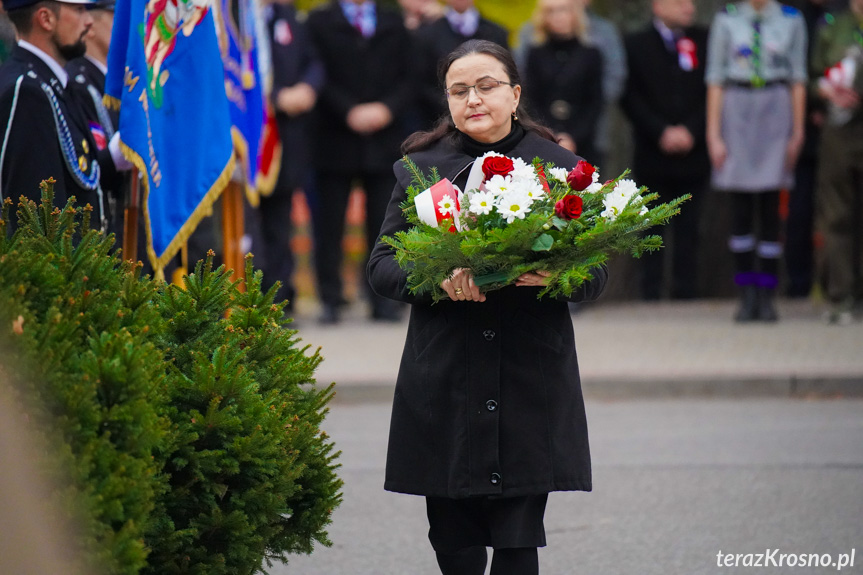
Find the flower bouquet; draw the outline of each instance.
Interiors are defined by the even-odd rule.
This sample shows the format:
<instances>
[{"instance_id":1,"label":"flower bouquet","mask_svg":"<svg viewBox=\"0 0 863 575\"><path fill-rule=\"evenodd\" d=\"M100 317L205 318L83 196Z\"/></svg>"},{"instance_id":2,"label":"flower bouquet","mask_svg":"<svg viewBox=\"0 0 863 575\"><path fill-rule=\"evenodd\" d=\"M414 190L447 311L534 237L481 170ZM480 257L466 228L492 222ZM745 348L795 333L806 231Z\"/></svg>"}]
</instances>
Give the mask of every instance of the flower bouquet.
<instances>
[{"instance_id":1,"label":"flower bouquet","mask_svg":"<svg viewBox=\"0 0 863 575\"><path fill-rule=\"evenodd\" d=\"M666 223L679 209L686 196L649 208L647 204L658 197L626 178L628 170L617 178L601 183L596 168L583 160L570 172L537 159L529 164L520 159L489 153L477 159L469 173L464 193L433 169L427 177L407 156L402 160L413 177L402 209L412 228L381 239L393 248L399 266L408 271L408 287L413 294L430 294L435 302L447 297L440 285L456 268L471 268L475 283L485 292L501 288L515 281L521 274L536 270L550 271L549 282L537 296L567 296L592 277L591 270L603 264L613 253L630 253L637 257L662 246L661 237L643 234L648 228Z\"/></svg>"}]
</instances>

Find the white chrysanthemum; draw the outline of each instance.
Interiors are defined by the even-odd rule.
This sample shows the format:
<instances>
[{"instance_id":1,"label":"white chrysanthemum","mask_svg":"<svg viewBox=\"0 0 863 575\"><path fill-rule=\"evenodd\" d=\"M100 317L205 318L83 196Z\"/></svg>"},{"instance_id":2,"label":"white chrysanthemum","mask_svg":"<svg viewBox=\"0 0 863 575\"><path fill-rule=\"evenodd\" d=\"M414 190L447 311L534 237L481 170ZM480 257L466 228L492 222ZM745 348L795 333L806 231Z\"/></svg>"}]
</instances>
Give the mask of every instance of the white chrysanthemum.
<instances>
[{"instance_id":1,"label":"white chrysanthemum","mask_svg":"<svg viewBox=\"0 0 863 575\"><path fill-rule=\"evenodd\" d=\"M599 174L599 170L597 169L596 168L592 175L592 183L595 184L599 182L600 175Z\"/></svg>"},{"instance_id":2,"label":"white chrysanthemum","mask_svg":"<svg viewBox=\"0 0 863 575\"><path fill-rule=\"evenodd\" d=\"M612 191L607 194L603 199L604 210L600 215L613 220L619 216L631 200L639 197L639 188L634 181L627 179L623 179L618 182Z\"/></svg>"},{"instance_id":3,"label":"white chrysanthemum","mask_svg":"<svg viewBox=\"0 0 863 575\"><path fill-rule=\"evenodd\" d=\"M569 172L565 168L553 167L549 169L550 176L556 180L562 183L566 183Z\"/></svg>"},{"instance_id":4,"label":"white chrysanthemum","mask_svg":"<svg viewBox=\"0 0 863 575\"><path fill-rule=\"evenodd\" d=\"M470 204L469 211L477 215L485 215L490 213L495 207L495 196L489 192L476 192L470 196Z\"/></svg>"},{"instance_id":5,"label":"white chrysanthemum","mask_svg":"<svg viewBox=\"0 0 863 575\"><path fill-rule=\"evenodd\" d=\"M438 203L438 208L440 213L445 216L450 215L454 212L455 208L455 203L453 199L449 194L445 194L442 198Z\"/></svg>"},{"instance_id":6,"label":"white chrysanthemum","mask_svg":"<svg viewBox=\"0 0 863 575\"><path fill-rule=\"evenodd\" d=\"M520 158L513 158L513 169L510 175L514 180L536 180L536 175L535 170L532 164L529 164Z\"/></svg>"},{"instance_id":7,"label":"white chrysanthemum","mask_svg":"<svg viewBox=\"0 0 863 575\"><path fill-rule=\"evenodd\" d=\"M544 194L544 190L538 180L534 179L528 180L514 180L511 187L511 193L527 196L532 202L541 198Z\"/></svg>"},{"instance_id":8,"label":"white chrysanthemum","mask_svg":"<svg viewBox=\"0 0 863 575\"><path fill-rule=\"evenodd\" d=\"M516 219L524 219L525 215L530 211L530 207L532 200L526 195L515 193L510 193L500 197L498 200L497 208L499 213L506 218L507 223L511 223Z\"/></svg>"},{"instance_id":9,"label":"white chrysanthemum","mask_svg":"<svg viewBox=\"0 0 863 575\"><path fill-rule=\"evenodd\" d=\"M591 183L586 189L585 192L588 193L597 193L601 191L604 185L598 182L593 182L595 183Z\"/></svg>"},{"instance_id":10,"label":"white chrysanthemum","mask_svg":"<svg viewBox=\"0 0 863 575\"><path fill-rule=\"evenodd\" d=\"M496 175L485 182L484 187L484 191L491 194L495 197L499 197L508 194L513 187L512 177Z\"/></svg>"}]
</instances>

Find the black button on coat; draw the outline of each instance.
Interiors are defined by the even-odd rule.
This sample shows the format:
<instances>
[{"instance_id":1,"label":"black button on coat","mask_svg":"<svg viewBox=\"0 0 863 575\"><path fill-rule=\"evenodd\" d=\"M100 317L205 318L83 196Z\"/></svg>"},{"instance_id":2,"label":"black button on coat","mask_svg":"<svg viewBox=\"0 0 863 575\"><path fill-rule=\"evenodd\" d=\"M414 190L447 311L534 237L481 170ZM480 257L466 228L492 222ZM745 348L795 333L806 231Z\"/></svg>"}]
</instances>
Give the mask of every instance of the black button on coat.
<instances>
[{"instance_id":1,"label":"black button on coat","mask_svg":"<svg viewBox=\"0 0 863 575\"><path fill-rule=\"evenodd\" d=\"M591 490L591 473L587 428L571 319L566 300L537 299L538 288L510 286L488 294L484 303L445 300L432 306L430 297L415 297L406 289L406 273L399 268L389 247L378 243L371 255L368 268L369 281L377 294L412 304L410 320L395 391L387 457L385 488L391 491L430 496L461 498L473 496L538 494L561 490ZM410 156L426 174L435 165L442 176L454 181L473 160L446 137L428 149ZM508 155L530 162L535 156L570 170L579 158L551 142L529 132ZM411 178L399 161L393 166L398 180L381 233L390 236L409 227L399 210ZM596 299L606 283L607 271L603 267L594 271L595 278L572 296L572 302ZM496 409L488 409L489 400L496 401Z\"/></svg>"}]
</instances>

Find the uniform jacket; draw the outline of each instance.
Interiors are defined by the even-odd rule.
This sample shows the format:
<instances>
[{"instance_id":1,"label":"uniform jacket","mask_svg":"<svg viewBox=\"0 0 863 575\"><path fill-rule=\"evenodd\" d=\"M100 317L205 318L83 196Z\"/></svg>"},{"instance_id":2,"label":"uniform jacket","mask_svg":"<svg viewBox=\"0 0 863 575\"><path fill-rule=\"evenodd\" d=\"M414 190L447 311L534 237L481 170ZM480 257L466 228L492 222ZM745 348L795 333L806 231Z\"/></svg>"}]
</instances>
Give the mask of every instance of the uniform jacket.
<instances>
[{"instance_id":1,"label":"uniform jacket","mask_svg":"<svg viewBox=\"0 0 863 575\"><path fill-rule=\"evenodd\" d=\"M327 80L319 96L317 107L316 160L319 168L345 172L367 171L374 172L389 172L393 159L399 157L399 147L405 135L398 119L411 103L409 36L398 13L378 4L375 34L365 39L348 21L338 3L334 1L310 13L307 22L310 33L324 64ZM382 130L367 136L358 134L349 129L346 122L348 112L354 105L377 101L384 103L391 111L394 121Z\"/></svg>"},{"instance_id":2,"label":"uniform jacket","mask_svg":"<svg viewBox=\"0 0 863 575\"><path fill-rule=\"evenodd\" d=\"M76 96L80 95L81 102L85 107L90 115L98 120L102 120L102 114L107 113L109 122L99 121L105 131L108 138L119 129L119 111L115 109L105 109L104 104L101 111L94 99L98 93L98 102L101 103L105 90L105 75L99 67L86 57L80 57L69 62L66 67L69 74L69 81L76 89ZM89 90L91 85L94 90Z\"/></svg>"},{"instance_id":3,"label":"uniform jacket","mask_svg":"<svg viewBox=\"0 0 863 575\"><path fill-rule=\"evenodd\" d=\"M102 182L114 182L117 176L108 150L98 151L89 128L86 115L69 88L65 88L49 67L37 55L17 45L9 58L0 68L0 128L8 137L0 170L3 197L11 197L16 203L21 194L37 202L41 199L40 182L52 177L56 180L54 188L56 206L63 206L69 197L76 196L79 207L89 203L95 209L91 222L98 227L102 218L98 193L81 185L73 174L71 162L87 176L93 173L94 164L99 164ZM41 85L46 85L55 96L59 113L65 121L71 137L70 160L65 159L51 101ZM9 123L18 77L22 78L13 120Z\"/></svg>"},{"instance_id":4,"label":"uniform jacket","mask_svg":"<svg viewBox=\"0 0 863 575\"><path fill-rule=\"evenodd\" d=\"M421 129L428 129L441 115L447 111L444 87L439 84L437 73L439 61L445 57L456 48L466 41L474 39L488 40L508 48L508 34L504 28L484 18L480 18L478 28L473 36L466 37L452 28L447 18L443 17L418 29L415 35L416 41L416 81L420 91L419 106L424 124Z\"/></svg>"},{"instance_id":5,"label":"uniform jacket","mask_svg":"<svg viewBox=\"0 0 863 575\"><path fill-rule=\"evenodd\" d=\"M323 64L305 26L299 23L293 6L271 3L272 15L268 22L268 30L271 44L273 81L272 96L274 106L280 89L290 87L300 83L306 83L319 93L324 84L325 76ZM310 114L291 117L277 110L276 115L282 148L282 159L276 191L289 192L306 184L305 177L311 159L309 147Z\"/></svg>"},{"instance_id":6,"label":"uniform jacket","mask_svg":"<svg viewBox=\"0 0 863 575\"><path fill-rule=\"evenodd\" d=\"M524 87L526 100L542 122L557 132L567 132L576 141L578 153L591 163L597 163L594 145L599 117L604 105L602 90L602 56L598 49L583 44L576 39L562 41L551 40L541 45L531 47L528 53Z\"/></svg>"},{"instance_id":7,"label":"uniform jacket","mask_svg":"<svg viewBox=\"0 0 863 575\"><path fill-rule=\"evenodd\" d=\"M662 36L654 25L650 25L644 29L626 37L625 42L629 72L626 89L621 104L633 125L635 149L633 167L636 177L657 181L701 180L709 175L710 165L705 142L706 91L704 76L706 58L707 30L696 26L683 32L695 45L695 67L687 72L679 66L678 53L667 48ZM665 127L678 124L686 126L695 139L695 147L687 155L666 155L658 144Z\"/></svg>"},{"instance_id":8,"label":"uniform jacket","mask_svg":"<svg viewBox=\"0 0 863 575\"><path fill-rule=\"evenodd\" d=\"M488 293L485 303L445 301L432 305L430 298L412 296L406 288L406 273L398 267L390 248L378 242L369 259L368 274L370 285L379 295L412 304L408 330L395 391L387 459L385 489L404 493L455 498L478 496L539 494L557 490L591 490L591 472L586 422L571 320L566 300L537 300L538 288L508 287ZM427 149L410 156L424 172L436 165L441 175L456 182L473 160L447 138ZM561 167L572 168L578 157L551 142L529 132L509 154L529 161L538 156ZM380 234L390 236L409 227L400 210L410 178L399 161L394 168L398 181ZM603 267L572 299L579 302L597 298L604 286L608 275Z\"/></svg>"}]
</instances>

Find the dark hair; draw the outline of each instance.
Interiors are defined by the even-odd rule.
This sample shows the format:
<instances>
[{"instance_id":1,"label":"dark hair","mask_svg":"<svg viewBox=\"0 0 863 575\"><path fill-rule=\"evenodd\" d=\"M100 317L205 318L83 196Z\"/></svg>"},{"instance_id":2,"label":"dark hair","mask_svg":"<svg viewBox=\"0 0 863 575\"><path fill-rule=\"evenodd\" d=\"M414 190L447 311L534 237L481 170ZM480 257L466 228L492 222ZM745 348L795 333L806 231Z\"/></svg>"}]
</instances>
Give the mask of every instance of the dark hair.
<instances>
[{"instance_id":1,"label":"dark hair","mask_svg":"<svg viewBox=\"0 0 863 575\"><path fill-rule=\"evenodd\" d=\"M33 27L33 16L39 9L45 7L51 10L55 15L59 14L60 7L59 3L53 0L43 0L34 4L9 11L7 15L15 28L19 36L25 35L29 35Z\"/></svg>"},{"instance_id":2,"label":"dark hair","mask_svg":"<svg viewBox=\"0 0 863 575\"><path fill-rule=\"evenodd\" d=\"M466 41L440 61L438 67L438 81L440 86L445 86L446 76L452 64L459 59L474 54L483 54L493 57L502 64L510 82L515 85L521 83L520 76L511 53L505 48L491 41L474 39ZM425 149L445 137L450 137L455 141L459 133L448 111L439 118L432 129L427 131L419 131L412 134L404 141L401 147L401 154L407 154ZM546 139L556 141L553 132L549 129L531 118L522 102L522 97L516 111L520 125L528 132L534 132Z\"/></svg>"}]
</instances>

